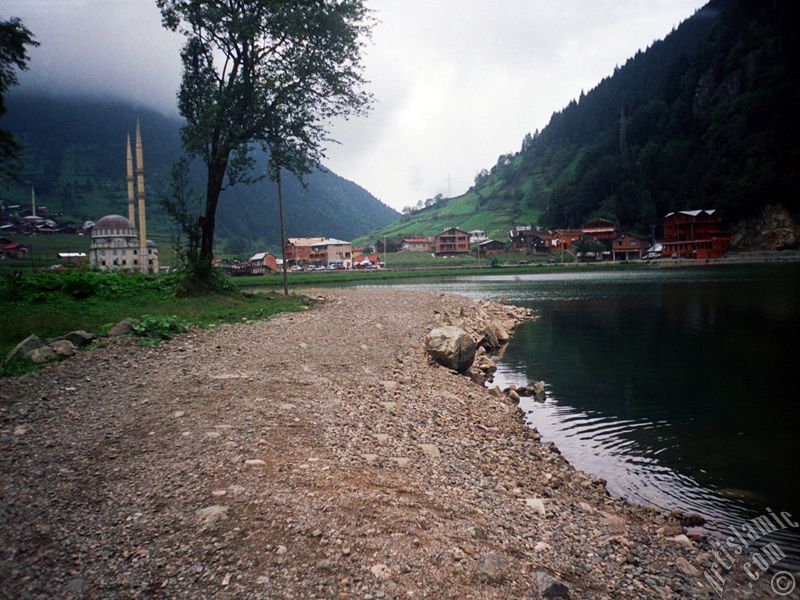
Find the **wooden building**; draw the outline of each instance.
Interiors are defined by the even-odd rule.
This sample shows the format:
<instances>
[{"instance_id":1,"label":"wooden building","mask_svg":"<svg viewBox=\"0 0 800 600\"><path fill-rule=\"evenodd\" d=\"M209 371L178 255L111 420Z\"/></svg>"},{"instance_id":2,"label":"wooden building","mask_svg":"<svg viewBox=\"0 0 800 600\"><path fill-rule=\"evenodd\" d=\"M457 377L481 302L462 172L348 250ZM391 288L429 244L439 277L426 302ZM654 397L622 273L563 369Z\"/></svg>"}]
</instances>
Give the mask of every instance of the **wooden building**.
<instances>
[{"instance_id":1,"label":"wooden building","mask_svg":"<svg viewBox=\"0 0 800 600\"><path fill-rule=\"evenodd\" d=\"M278 259L271 252L261 252L252 256L249 260L250 270L251 274L267 274L279 272L280 268Z\"/></svg>"},{"instance_id":2,"label":"wooden building","mask_svg":"<svg viewBox=\"0 0 800 600\"><path fill-rule=\"evenodd\" d=\"M623 260L640 260L644 254L649 245L648 240L645 238L631 234L622 234L612 241L611 248L612 261Z\"/></svg>"},{"instance_id":3,"label":"wooden building","mask_svg":"<svg viewBox=\"0 0 800 600\"><path fill-rule=\"evenodd\" d=\"M434 238L434 250L436 254L450 254L469 253L469 235L467 232L455 227L451 227L446 229Z\"/></svg>"},{"instance_id":4,"label":"wooden building","mask_svg":"<svg viewBox=\"0 0 800 600\"><path fill-rule=\"evenodd\" d=\"M518 226L509 231L509 238L511 249L515 251L524 252L549 252L553 247L553 235L546 231L528 226Z\"/></svg>"},{"instance_id":5,"label":"wooden building","mask_svg":"<svg viewBox=\"0 0 800 600\"><path fill-rule=\"evenodd\" d=\"M431 240L426 237L414 237L412 238L406 238L402 240L401 251L412 251L431 252Z\"/></svg>"},{"instance_id":6,"label":"wooden building","mask_svg":"<svg viewBox=\"0 0 800 600\"><path fill-rule=\"evenodd\" d=\"M556 229L553 233L554 247L560 250L570 250L575 242L579 240L583 234L581 230L575 229Z\"/></svg>"},{"instance_id":7,"label":"wooden building","mask_svg":"<svg viewBox=\"0 0 800 600\"><path fill-rule=\"evenodd\" d=\"M592 238L601 241L613 241L617 236L617 228L614 222L606 219L598 218L584 223L581 227L581 233L588 238Z\"/></svg>"},{"instance_id":8,"label":"wooden building","mask_svg":"<svg viewBox=\"0 0 800 600\"><path fill-rule=\"evenodd\" d=\"M715 209L707 210L678 211L667 214L664 219L664 240L661 253L666 257L675 257L701 259L719 258L727 252L731 237L730 233L721 229L721 220Z\"/></svg>"},{"instance_id":9,"label":"wooden building","mask_svg":"<svg viewBox=\"0 0 800 600\"><path fill-rule=\"evenodd\" d=\"M506 252L506 244L500 241L490 239L478 244L478 257L484 257L488 255L492 255L501 254Z\"/></svg>"},{"instance_id":10,"label":"wooden building","mask_svg":"<svg viewBox=\"0 0 800 600\"><path fill-rule=\"evenodd\" d=\"M321 243L325 238L321 237L314 237L312 238L288 238L285 247L285 257L288 264L295 265L305 265L309 263L312 245Z\"/></svg>"}]
</instances>

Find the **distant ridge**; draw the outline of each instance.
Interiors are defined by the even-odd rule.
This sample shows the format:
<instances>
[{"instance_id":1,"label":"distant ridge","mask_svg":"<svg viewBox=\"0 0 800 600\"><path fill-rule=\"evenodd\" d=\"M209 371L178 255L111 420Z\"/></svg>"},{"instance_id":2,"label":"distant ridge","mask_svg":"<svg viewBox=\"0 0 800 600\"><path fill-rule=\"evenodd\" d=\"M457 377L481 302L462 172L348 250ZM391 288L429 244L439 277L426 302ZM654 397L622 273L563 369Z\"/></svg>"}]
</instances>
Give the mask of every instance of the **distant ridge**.
<instances>
[{"instance_id":1,"label":"distant ridge","mask_svg":"<svg viewBox=\"0 0 800 600\"><path fill-rule=\"evenodd\" d=\"M148 198L148 223L150 231L166 233L173 226L159 205L158 197L167 193L171 167L181 154L179 119L117 100L53 97L17 90L7 96L8 113L1 121L25 147L20 184L1 185L0 196L16 202L26 202L33 183L41 203L76 220L95 219L110 213L126 214L125 165L124 139L135 125L136 116L140 114L144 143L144 159ZM307 189L291 174L283 178L287 234L294 236L322 235L350 239L391 222L400 215L356 184L324 169L307 176ZM279 243L275 185L265 180L252 185L238 185L223 192L218 215L218 236L229 240L234 238L274 245ZM203 192L202 178L198 176L195 190ZM259 167L267 164L263 155Z\"/></svg>"}]
</instances>

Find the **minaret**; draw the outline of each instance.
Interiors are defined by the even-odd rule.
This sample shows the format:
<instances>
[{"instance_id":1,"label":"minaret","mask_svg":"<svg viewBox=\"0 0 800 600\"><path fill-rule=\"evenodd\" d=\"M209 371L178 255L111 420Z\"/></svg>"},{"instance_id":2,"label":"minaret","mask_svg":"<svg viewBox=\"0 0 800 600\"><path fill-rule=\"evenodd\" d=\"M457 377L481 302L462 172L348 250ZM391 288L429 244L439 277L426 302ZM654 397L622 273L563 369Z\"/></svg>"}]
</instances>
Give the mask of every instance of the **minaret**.
<instances>
[{"instance_id":1,"label":"minaret","mask_svg":"<svg viewBox=\"0 0 800 600\"><path fill-rule=\"evenodd\" d=\"M136 133L136 161L137 183L138 200L139 222L139 258L143 273L148 273L148 260L147 245L146 226L145 203L144 173L143 162L143 152L139 119L137 116Z\"/></svg>"},{"instance_id":2,"label":"minaret","mask_svg":"<svg viewBox=\"0 0 800 600\"><path fill-rule=\"evenodd\" d=\"M128 218L135 227L134 187L133 166L133 160L132 156L130 135L128 133L127 138L126 156L127 178L128 210Z\"/></svg>"}]
</instances>

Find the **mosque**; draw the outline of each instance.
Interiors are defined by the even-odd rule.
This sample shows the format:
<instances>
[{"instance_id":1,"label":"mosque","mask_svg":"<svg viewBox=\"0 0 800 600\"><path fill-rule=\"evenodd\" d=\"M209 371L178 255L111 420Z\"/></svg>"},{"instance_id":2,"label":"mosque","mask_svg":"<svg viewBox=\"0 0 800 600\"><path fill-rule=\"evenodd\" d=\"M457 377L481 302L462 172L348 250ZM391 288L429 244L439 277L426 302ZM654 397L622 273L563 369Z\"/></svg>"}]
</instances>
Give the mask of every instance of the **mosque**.
<instances>
[{"instance_id":1,"label":"mosque","mask_svg":"<svg viewBox=\"0 0 800 600\"><path fill-rule=\"evenodd\" d=\"M90 267L105 271L157 273L159 269L157 245L146 237L146 221L143 154L140 126L137 118L136 133L136 188L138 200L139 226L138 233L135 225L133 161L132 157L130 135L127 138L127 171L128 217L117 215L107 215L96 221L91 234Z\"/></svg>"}]
</instances>

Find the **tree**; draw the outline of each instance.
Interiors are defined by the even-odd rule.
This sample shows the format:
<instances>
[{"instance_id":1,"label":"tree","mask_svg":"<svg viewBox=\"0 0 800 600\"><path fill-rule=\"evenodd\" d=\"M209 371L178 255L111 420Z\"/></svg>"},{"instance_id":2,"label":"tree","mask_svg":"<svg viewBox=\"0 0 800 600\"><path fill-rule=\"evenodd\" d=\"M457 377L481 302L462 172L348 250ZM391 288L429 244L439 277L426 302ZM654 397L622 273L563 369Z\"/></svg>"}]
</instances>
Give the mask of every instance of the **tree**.
<instances>
[{"instance_id":1,"label":"tree","mask_svg":"<svg viewBox=\"0 0 800 600\"><path fill-rule=\"evenodd\" d=\"M363 85L361 54L364 38L368 36L373 24L362 0L319 0L296 2L289 0L156 0L165 28L180 32L187 38L181 53L183 72L177 106L186 120L181 139L189 156L200 159L206 167L205 211L200 223L202 235L195 278L210 281L217 206L222 190L238 182L252 182L252 144L259 143L272 152L267 174L280 185L281 167L303 176L324 157L323 144L330 141L327 130L332 117L358 114L369 106L370 96L359 89Z\"/></svg>"},{"instance_id":2,"label":"tree","mask_svg":"<svg viewBox=\"0 0 800 600\"><path fill-rule=\"evenodd\" d=\"M27 70L29 59L27 48L39 46L32 33L24 26L19 18L12 18L6 21L0 21L0 117L6 113L5 94L10 88L18 85L17 70ZM14 138L10 131L0 128L0 177L14 174L13 166L18 160L18 156L22 147Z\"/></svg>"}]
</instances>

